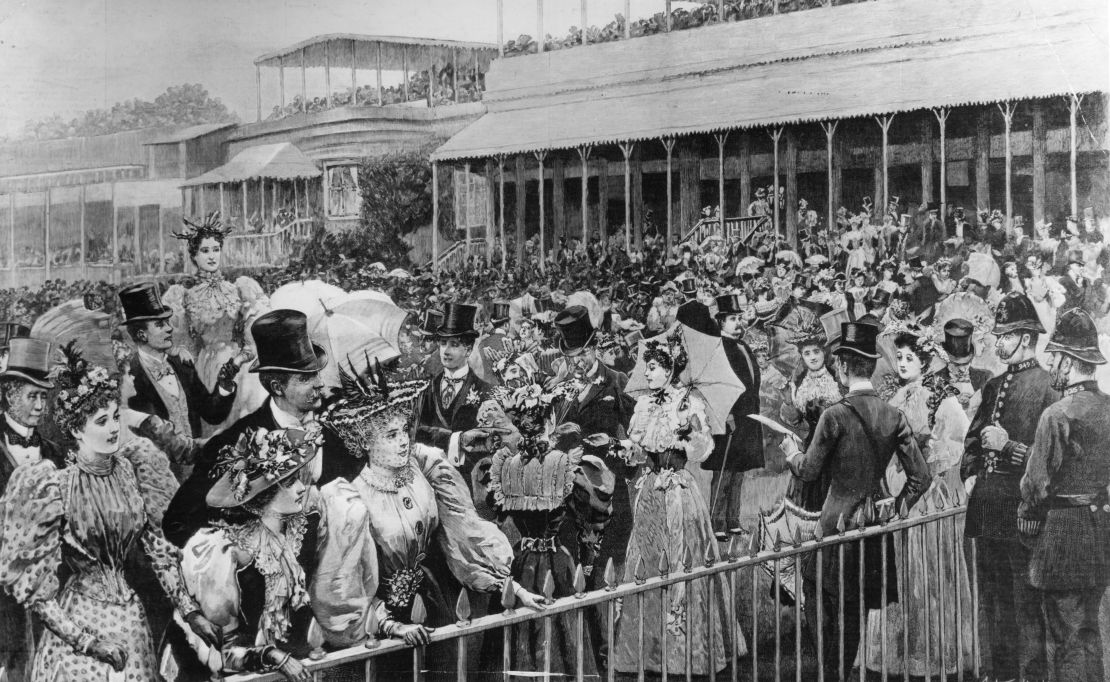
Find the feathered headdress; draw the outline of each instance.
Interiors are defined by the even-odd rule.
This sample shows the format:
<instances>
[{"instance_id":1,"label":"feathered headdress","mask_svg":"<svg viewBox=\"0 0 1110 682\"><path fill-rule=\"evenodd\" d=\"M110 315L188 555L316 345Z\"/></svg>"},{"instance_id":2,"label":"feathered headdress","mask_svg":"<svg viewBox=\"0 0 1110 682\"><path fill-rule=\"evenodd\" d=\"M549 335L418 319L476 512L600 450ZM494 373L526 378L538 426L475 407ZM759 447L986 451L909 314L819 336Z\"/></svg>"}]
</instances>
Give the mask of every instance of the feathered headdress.
<instances>
[{"instance_id":1,"label":"feathered headdress","mask_svg":"<svg viewBox=\"0 0 1110 682\"><path fill-rule=\"evenodd\" d=\"M366 448L372 439L374 418L389 411L407 409L411 412L412 405L428 384L423 380L413 380L390 383L379 362L367 355L367 371L363 374L358 373L349 356L347 367L339 366L341 398L327 409L322 420L337 430L345 439L349 439Z\"/></svg>"},{"instance_id":2,"label":"feathered headdress","mask_svg":"<svg viewBox=\"0 0 1110 682\"><path fill-rule=\"evenodd\" d=\"M220 210L209 213L201 222L195 222L183 216L182 221L186 229L179 233L173 231L172 236L178 239L189 241L201 240L207 237L212 237L222 241L224 237L234 229L231 225L222 224Z\"/></svg>"}]
</instances>

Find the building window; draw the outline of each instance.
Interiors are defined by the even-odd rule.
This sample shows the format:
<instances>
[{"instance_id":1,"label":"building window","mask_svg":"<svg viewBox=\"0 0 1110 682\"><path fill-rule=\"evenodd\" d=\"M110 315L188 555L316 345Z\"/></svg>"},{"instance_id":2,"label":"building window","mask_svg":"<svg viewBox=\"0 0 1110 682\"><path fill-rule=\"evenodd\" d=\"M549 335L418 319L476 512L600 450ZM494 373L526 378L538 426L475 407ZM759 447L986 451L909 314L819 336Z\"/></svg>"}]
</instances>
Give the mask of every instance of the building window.
<instances>
[{"instance_id":1,"label":"building window","mask_svg":"<svg viewBox=\"0 0 1110 682\"><path fill-rule=\"evenodd\" d=\"M454 171L454 188L455 224L457 229L462 230L480 228L484 230L488 222L489 188L487 180L483 175L462 171Z\"/></svg>"},{"instance_id":2,"label":"building window","mask_svg":"<svg viewBox=\"0 0 1110 682\"><path fill-rule=\"evenodd\" d=\"M329 218L337 218L358 217L360 210L361 200L358 183L358 165L345 165L331 166L326 168L328 193L327 214Z\"/></svg>"}]
</instances>

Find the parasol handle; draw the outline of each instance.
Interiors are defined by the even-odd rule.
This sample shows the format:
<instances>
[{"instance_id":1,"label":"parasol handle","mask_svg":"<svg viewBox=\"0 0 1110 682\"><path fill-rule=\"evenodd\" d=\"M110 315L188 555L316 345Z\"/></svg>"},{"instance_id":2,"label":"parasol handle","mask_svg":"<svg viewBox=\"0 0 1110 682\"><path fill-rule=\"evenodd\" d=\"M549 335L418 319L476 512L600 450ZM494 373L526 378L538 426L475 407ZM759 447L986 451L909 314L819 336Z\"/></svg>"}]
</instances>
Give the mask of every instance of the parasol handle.
<instances>
[{"instance_id":1,"label":"parasol handle","mask_svg":"<svg viewBox=\"0 0 1110 682\"><path fill-rule=\"evenodd\" d=\"M319 302L325 314L330 317L334 314L334 310L328 308L323 299L318 299Z\"/></svg>"}]
</instances>

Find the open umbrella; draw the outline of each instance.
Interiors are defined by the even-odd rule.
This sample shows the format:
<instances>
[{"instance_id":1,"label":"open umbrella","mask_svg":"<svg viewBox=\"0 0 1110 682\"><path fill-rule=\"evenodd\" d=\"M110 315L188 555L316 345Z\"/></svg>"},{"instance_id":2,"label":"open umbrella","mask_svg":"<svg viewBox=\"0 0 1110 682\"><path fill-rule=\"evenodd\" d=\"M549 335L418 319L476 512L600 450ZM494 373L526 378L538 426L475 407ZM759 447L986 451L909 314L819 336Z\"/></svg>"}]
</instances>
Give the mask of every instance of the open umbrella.
<instances>
[{"instance_id":1,"label":"open umbrella","mask_svg":"<svg viewBox=\"0 0 1110 682\"><path fill-rule=\"evenodd\" d=\"M726 421L732 408L746 388L731 368L721 338L702 333L676 321L667 331L660 335L639 342L636 364L625 390L627 394L637 397L650 392L645 375L646 363L643 356L647 343L654 340L664 341L673 333L679 333L688 356L688 364L679 377L680 385L700 395L706 404L706 414L712 434L718 435L726 433Z\"/></svg>"},{"instance_id":2,"label":"open umbrella","mask_svg":"<svg viewBox=\"0 0 1110 682\"><path fill-rule=\"evenodd\" d=\"M789 261L799 268L802 266L802 260L798 253L792 250L780 250L776 252L776 261Z\"/></svg>"},{"instance_id":3,"label":"open umbrella","mask_svg":"<svg viewBox=\"0 0 1110 682\"><path fill-rule=\"evenodd\" d=\"M829 258L822 254L815 254L806 258L806 264L813 266L818 266L828 262Z\"/></svg>"},{"instance_id":4,"label":"open umbrella","mask_svg":"<svg viewBox=\"0 0 1110 682\"><path fill-rule=\"evenodd\" d=\"M327 348L332 359L323 372L324 383L339 386L338 364L341 360L346 368L348 357L357 373L366 372L368 360L375 359L383 363L401 356L399 337L408 313L391 302L345 294L322 303L322 312L317 316L309 318L309 330L313 339Z\"/></svg>"},{"instance_id":5,"label":"open umbrella","mask_svg":"<svg viewBox=\"0 0 1110 682\"><path fill-rule=\"evenodd\" d=\"M737 272L741 274L745 273L756 274L767 264L762 259L755 256L746 256L737 264Z\"/></svg>"},{"instance_id":6,"label":"open umbrella","mask_svg":"<svg viewBox=\"0 0 1110 682\"><path fill-rule=\"evenodd\" d=\"M270 301L271 309L292 309L303 313L310 318L323 314L323 301L328 300L341 296L345 293L340 287L329 284L320 280L308 280L306 281L289 283L280 287L271 294Z\"/></svg>"}]
</instances>

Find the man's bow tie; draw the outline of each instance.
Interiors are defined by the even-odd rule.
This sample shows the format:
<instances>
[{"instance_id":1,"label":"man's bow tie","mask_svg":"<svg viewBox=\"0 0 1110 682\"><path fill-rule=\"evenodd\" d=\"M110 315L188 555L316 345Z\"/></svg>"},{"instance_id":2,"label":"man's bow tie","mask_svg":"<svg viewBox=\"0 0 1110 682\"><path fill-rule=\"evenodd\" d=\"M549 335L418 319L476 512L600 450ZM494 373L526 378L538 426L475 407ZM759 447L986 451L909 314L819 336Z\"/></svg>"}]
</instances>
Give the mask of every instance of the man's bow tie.
<instances>
[{"instance_id":1,"label":"man's bow tie","mask_svg":"<svg viewBox=\"0 0 1110 682\"><path fill-rule=\"evenodd\" d=\"M41 447L41 437L36 431L32 431L31 436L24 437L13 431L9 431L7 435L8 441L11 446L29 448Z\"/></svg>"},{"instance_id":2,"label":"man's bow tie","mask_svg":"<svg viewBox=\"0 0 1110 682\"><path fill-rule=\"evenodd\" d=\"M150 370L155 381L158 381L167 376L176 376L173 367L167 362L163 362L158 364L153 365Z\"/></svg>"}]
</instances>

